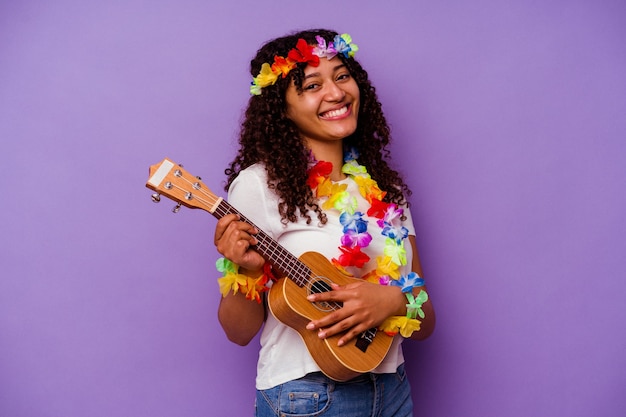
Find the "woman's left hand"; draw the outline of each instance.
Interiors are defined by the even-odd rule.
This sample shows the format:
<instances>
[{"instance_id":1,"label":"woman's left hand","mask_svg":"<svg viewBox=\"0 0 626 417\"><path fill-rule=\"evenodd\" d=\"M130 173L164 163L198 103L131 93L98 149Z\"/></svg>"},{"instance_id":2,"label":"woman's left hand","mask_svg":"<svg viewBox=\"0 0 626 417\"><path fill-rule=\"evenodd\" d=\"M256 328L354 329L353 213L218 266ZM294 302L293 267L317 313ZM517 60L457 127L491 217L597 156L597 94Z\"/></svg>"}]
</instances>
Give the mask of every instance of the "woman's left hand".
<instances>
[{"instance_id":1,"label":"woman's left hand","mask_svg":"<svg viewBox=\"0 0 626 417\"><path fill-rule=\"evenodd\" d=\"M343 307L318 320L311 321L306 327L311 331L317 330L319 338L326 338L344 332L346 333L337 341L339 346L343 345L363 332L380 325L384 320L393 315L401 314L406 303L406 299L398 286L383 286L364 281L341 286L334 284L331 291L312 294L307 299L312 302L325 301L333 301L342 303Z\"/></svg>"}]
</instances>

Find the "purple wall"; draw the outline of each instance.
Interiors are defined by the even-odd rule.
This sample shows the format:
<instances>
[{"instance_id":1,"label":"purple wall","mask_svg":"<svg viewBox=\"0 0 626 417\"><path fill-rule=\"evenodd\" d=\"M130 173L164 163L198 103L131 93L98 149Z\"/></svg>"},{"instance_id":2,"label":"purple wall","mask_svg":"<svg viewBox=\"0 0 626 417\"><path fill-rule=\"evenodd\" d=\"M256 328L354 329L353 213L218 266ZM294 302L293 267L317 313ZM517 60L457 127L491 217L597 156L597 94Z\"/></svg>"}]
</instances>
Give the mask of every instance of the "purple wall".
<instances>
[{"instance_id":1,"label":"purple wall","mask_svg":"<svg viewBox=\"0 0 626 417\"><path fill-rule=\"evenodd\" d=\"M28 1L0 2L0 153L3 158L0 215L0 415L10 417L107 416L138 417L251 415L257 342L243 349L227 342L216 320L218 294L212 242L213 218L202 212L184 210L173 216L170 202L154 205L145 186L148 166L167 156L183 163L220 194L225 164L232 157L240 113L248 97L247 63L262 41L296 28L327 26L351 33L360 48L359 57L374 81L393 128L397 161L412 187L418 242L439 321L435 335L426 342L406 344L418 416L547 416L617 416L626 413L626 334L624 327L626 204L626 4L619 0L530 2L481 0L450 5L445 2L401 1L364 5L358 0L310 3L282 1L276 12L250 0L224 2L112 0L93 5L77 0Z\"/></svg>"}]
</instances>

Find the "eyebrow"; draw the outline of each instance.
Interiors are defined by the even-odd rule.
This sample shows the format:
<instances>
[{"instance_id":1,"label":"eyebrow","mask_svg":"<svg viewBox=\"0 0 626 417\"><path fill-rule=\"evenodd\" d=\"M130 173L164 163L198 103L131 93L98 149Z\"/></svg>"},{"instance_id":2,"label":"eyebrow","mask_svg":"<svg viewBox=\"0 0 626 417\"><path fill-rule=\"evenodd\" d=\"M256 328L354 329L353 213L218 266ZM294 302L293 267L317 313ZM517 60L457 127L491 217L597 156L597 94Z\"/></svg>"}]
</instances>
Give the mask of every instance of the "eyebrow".
<instances>
[{"instance_id":1,"label":"eyebrow","mask_svg":"<svg viewBox=\"0 0 626 417\"><path fill-rule=\"evenodd\" d=\"M305 76L304 79L306 79L318 76L321 74L319 72L315 72ZM346 67L346 65L342 63L333 68L333 72L335 72L343 67Z\"/></svg>"}]
</instances>

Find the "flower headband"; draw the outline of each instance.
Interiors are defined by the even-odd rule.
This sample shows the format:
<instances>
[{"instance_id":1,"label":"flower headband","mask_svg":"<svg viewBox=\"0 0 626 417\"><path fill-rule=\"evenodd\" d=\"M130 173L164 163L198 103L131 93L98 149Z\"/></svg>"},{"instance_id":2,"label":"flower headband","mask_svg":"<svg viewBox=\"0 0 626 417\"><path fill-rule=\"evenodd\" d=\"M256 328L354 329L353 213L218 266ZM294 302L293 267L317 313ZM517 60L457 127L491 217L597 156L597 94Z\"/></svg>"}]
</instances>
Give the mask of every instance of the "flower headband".
<instances>
[{"instance_id":1,"label":"flower headband","mask_svg":"<svg viewBox=\"0 0 626 417\"><path fill-rule=\"evenodd\" d=\"M345 58L353 57L358 49L358 46L352 42L351 36L347 34L343 34L334 36L334 40L327 45L326 40L320 36L316 36L318 46L311 46L302 38L298 39L296 47L290 50L286 58L281 56L275 56L273 64L263 63L260 71L257 77L254 77L250 89L250 93L254 95L260 95L262 88L275 84L280 74L284 79L294 67L295 69L297 63L306 63L315 67L319 66L319 59L325 57L329 60L341 53Z\"/></svg>"}]
</instances>

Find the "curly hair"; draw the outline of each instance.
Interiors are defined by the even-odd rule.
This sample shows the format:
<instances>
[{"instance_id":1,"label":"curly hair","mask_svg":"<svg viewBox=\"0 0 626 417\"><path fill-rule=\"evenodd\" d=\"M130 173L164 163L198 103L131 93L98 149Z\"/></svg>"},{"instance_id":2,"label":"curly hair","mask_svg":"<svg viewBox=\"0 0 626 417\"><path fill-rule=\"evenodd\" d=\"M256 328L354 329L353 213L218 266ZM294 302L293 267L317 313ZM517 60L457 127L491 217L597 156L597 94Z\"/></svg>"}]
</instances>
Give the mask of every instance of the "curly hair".
<instances>
[{"instance_id":1,"label":"curly hair","mask_svg":"<svg viewBox=\"0 0 626 417\"><path fill-rule=\"evenodd\" d=\"M279 197L278 209L283 222L296 222L300 215L310 224L312 220L310 212L315 213L320 223L325 224L327 219L307 181L309 152L304 145L296 125L286 117L285 91L293 81L297 91L301 93L306 63L299 63L285 78L280 77L274 85L263 88L261 94L251 96L241 126L239 141L240 148L236 156L225 171L227 182L225 186L226 191L240 171L256 163L262 163L267 171L269 188L275 190ZM408 187L399 174L389 166L390 153L387 148L391 139L390 130L375 91L366 72L354 58L348 58L338 55L358 85L360 94L359 118L355 132L344 140L344 149L355 148L359 154L358 162L367 167L370 175L386 193L384 200L398 204L408 204L406 199L410 194ZM330 30L318 29L298 32L269 41L259 49L250 66L250 72L254 78L259 72L263 63L272 61L276 55L286 56L301 37L312 45L317 45L316 36L322 36L329 43L338 33Z\"/></svg>"}]
</instances>

